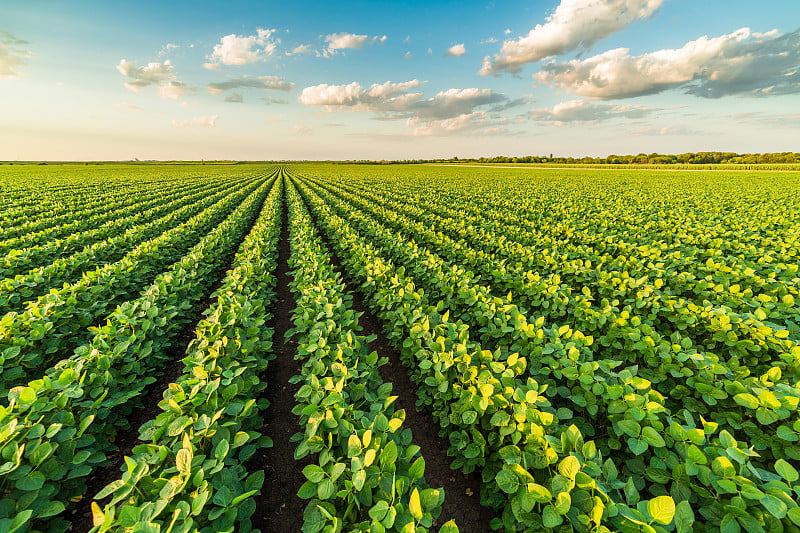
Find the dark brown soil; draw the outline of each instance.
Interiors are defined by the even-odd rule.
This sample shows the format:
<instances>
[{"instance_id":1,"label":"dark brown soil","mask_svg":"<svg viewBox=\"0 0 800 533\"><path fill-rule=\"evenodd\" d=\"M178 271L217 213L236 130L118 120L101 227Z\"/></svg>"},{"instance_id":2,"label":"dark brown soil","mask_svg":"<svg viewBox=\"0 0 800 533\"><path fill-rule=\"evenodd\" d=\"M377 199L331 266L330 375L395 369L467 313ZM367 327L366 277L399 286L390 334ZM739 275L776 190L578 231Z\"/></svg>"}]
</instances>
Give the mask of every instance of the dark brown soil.
<instances>
[{"instance_id":1,"label":"dark brown soil","mask_svg":"<svg viewBox=\"0 0 800 533\"><path fill-rule=\"evenodd\" d=\"M128 416L129 428L118 433L115 439L116 450L107 454L110 463L91 474L87 479L87 490L84 497L69 514L69 519L72 523L67 532L78 532L89 531L92 527L91 503L94 495L110 483L120 478L122 468L124 464L124 457L131 455L134 447L141 443L138 438L140 427L147 421L156 417L161 411L157 404L162 400L164 391L183 374L184 366L181 362L191 341L195 338L196 325L204 318L204 313L216 300L213 295L224 281L226 273L232 266L239 247L250 231L245 229L240 239L226 258L219 277L195 307L192 319L180 332L174 341L166 356L167 364L161 371L156 381L147 386L141 396L143 407L136 409ZM111 500L110 495L103 500L96 500L102 509L104 503Z\"/></svg>"},{"instance_id":2,"label":"dark brown soil","mask_svg":"<svg viewBox=\"0 0 800 533\"><path fill-rule=\"evenodd\" d=\"M439 426L428 411L418 411L416 407L417 387L411 380L402 365L399 352L393 347L383 332L379 321L366 305L363 294L347 281L346 271L320 225L315 221L318 233L331 254L334 267L341 274L348 292L353 295L353 308L362 314L359 320L364 335L376 335L377 339L370 344L369 348L390 361L378 371L385 382L393 383L392 394L398 396L395 404L398 409L405 409L406 417L404 425L412 430L414 444L420 446L422 455L425 459L425 479L429 486L436 488L444 487L445 497L441 515L435 525L440 525L451 519L455 520L461 533L486 533L491 531L490 522L496 515L493 510L480 504L480 476L478 472L468 475L450 468L450 459L447 455L449 442L438 435Z\"/></svg>"},{"instance_id":3,"label":"dark brown soil","mask_svg":"<svg viewBox=\"0 0 800 533\"><path fill-rule=\"evenodd\" d=\"M273 447L260 450L246 464L247 471L265 470L265 480L260 495L256 497L256 510L251 518L253 526L265 533L292 533L301 531L303 520L303 511L307 503L296 495L305 480L302 470L311 461L310 457L300 461L294 460L294 453L297 443L290 441L291 436L300 430L299 418L291 412L296 404L294 396L299 388L299 384L289 384L290 378L300 373L300 364L294 360L297 344L295 340L285 340L285 334L292 326L291 313L295 307L295 301L288 284L291 280L288 263L290 252L288 226L288 207L284 197L282 229L280 237L276 287L277 296L272 318L267 324L274 329L273 348L276 358L270 362L264 379L267 385L264 395L271 403L264 413L264 428L262 432L273 439Z\"/></svg>"}]
</instances>

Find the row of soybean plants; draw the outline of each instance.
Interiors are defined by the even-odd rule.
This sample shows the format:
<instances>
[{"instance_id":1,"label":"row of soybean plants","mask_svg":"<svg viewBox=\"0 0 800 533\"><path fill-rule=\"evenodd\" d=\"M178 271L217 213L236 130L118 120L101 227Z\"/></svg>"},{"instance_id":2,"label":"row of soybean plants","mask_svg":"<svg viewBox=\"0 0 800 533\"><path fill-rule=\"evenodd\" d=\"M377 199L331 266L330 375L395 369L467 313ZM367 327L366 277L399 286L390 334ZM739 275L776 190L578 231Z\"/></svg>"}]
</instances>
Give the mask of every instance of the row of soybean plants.
<instances>
[{"instance_id":1,"label":"row of soybean plants","mask_svg":"<svg viewBox=\"0 0 800 533\"><path fill-rule=\"evenodd\" d=\"M107 192L96 190L85 191L74 189L57 194L48 194L47 189L42 188L24 189L20 191L4 192L7 201L2 212L3 217L8 223L0 229L0 241L5 249L11 239L22 237L32 238L63 234L70 229L86 224L83 220L74 218L74 213L81 213L88 217L106 212L107 206L126 201L123 188L119 186ZM17 198L23 201L15 204ZM34 202L34 197L39 202Z\"/></svg>"},{"instance_id":2,"label":"row of soybean plants","mask_svg":"<svg viewBox=\"0 0 800 533\"><path fill-rule=\"evenodd\" d=\"M0 252L4 253L10 250L20 250L31 247L47 245L76 232L99 228L103 222L112 221L116 218L120 209L125 209L183 188L189 185L195 187L208 179L187 179L177 183L159 182L142 184L128 177L110 181L107 191L94 188L88 190L72 187L51 198L47 198L47 189L35 186L19 191L4 194L11 202L16 194L28 199L36 199L33 208L7 208L2 217L8 220L0 230Z\"/></svg>"},{"instance_id":3,"label":"row of soybean plants","mask_svg":"<svg viewBox=\"0 0 800 533\"><path fill-rule=\"evenodd\" d=\"M333 270L330 254L318 236L307 210L291 182L287 180L292 280L290 286L297 298L297 306L293 313L294 328L288 332L298 340L297 358L302 361L302 372L292 379L301 385L296 397L295 413L301 416L301 431L294 438L298 443L294 456L299 459L315 453L315 460L302 471L307 479L298 496L310 500L304 513L303 531L423 532L428 530L440 513L445 492L427 486L424 480L425 462L408 429L403 429L404 410L394 410L390 384L382 382L376 369L387 361L367 349L369 339L359 334L358 314L353 310L352 300L339 276ZM455 522L449 521L440 528L440 532L458 532Z\"/></svg>"},{"instance_id":4,"label":"row of soybean plants","mask_svg":"<svg viewBox=\"0 0 800 533\"><path fill-rule=\"evenodd\" d=\"M705 349L734 357L748 366L783 358L792 373L798 371L800 328L797 323L800 316L800 282L796 250L799 206L783 211L772 208L768 214L746 209L757 200L751 198L739 199L745 206L736 214L757 226L768 225L770 239L761 243L754 259L740 260L741 250L723 252L718 244L712 244L699 255L697 245L687 244L687 238L675 239L663 225L656 225L662 234L653 235L634 227L625 232L609 232L605 226L594 229L595 242L585 244L572 232L566 240L554 238L550 217L526 220L526 214L516 217L513 209L487 209L449 198L432 208L439 214L449 217L452 204L473 214L457 222L484 229L474 242L477 247L487 248L486 229L488 220L493 221L489 230L511 241L492 250L543 274L558 275L564 283L574 287L588 286L597 299L606 299L614 306L636 315L666 336L678 331L677 344L686 336ZM597 209L586 214L585 210L564 218L563 223L580 225L582 221L605 220L609 215ZM707 227L695 227L697 235L713 234L719 224L714 218L717 210L696 208L699 218L708 217ZM664 206L648 206L650 218L657 218ZM525 253L532 246L539 250L535 257ZM725 203L727 209L737 203L731 200ZM614 216L614 227L618 226L620 216ZM785 193L775 196L786 202ZM624 244L623 236L634 241ZM727 232L724 240L733 239ZM640 219L649 218L640 212Z\"/></svg>"},{"instance_id":5,"label":"row of soybean plants","mask_svg":"<svg viewBox=\"0 0 800 533\"><path fill-rule=\"evenodd\" d=\"M403 204L395 204L384 198L379 204L395 211L383 210L376 215L396 229L407 228L415 238L443 255L471 268L496 287L494 293L514 292L514 301L545 318L569 323L583 333L598 338L592 350L611 352L617 360L621 356L642 368L639 374L655 383L658 390L667 397L667 404L675 412L684 407L693 413L718 418L721 414L729 431L740 431L767 460L788 459L797 460L800 450L796 444L800 430L796 413L798 393L794 386L796 370L791 354L799 348L790 338L774 346L779 352L770 359L765 355L763 365L750 368L740 363L736 357L722 358L700 342L695 343L691 337L676 332L664 337L642 318L627 308L621 312L605 304L593 305L591 295L598 287L584 285L582 293L574 294L569 286L559 283L557 279L543 279L536 271L526 270L523 259L509 265L496 260L489 254L470 247L471 243L427 230L437 228L425 211ZM593 397L575 398L577 402L593 404ZM640 443L633 443L632 452L644 447ZM375 214L377 210L362 203L362 207ZM528 256L536 255L538 250L525 250Z\"/></svg>"},{"instance_id":6,"label":"row of soybean plants","mask_svg":"<svg viewBox=\"0 0 800 533\"><path fill-rule=\"evenodd\" d=\"M675 418L664 405L663 395L650 388L650 383L636 375L636 368L617 369L619 362L592 354L591 339L566 325L547 327L542 316L528 322L525 311L508 301L491 297L487 289L471 279L473 275L422 249L356 214L356 227L395 258L404 258L405 269L398 270L410 283L413 279L426 288L418 292L419 303L438 302L438 309L429 309L421 325L423 332L431 327L431 315L447 324L448 313L442 314L443 306L456 311L454 330L462 334L478 330L481 347L493 347L495 352L483 353L490 370L509 372L518 380L534 378L548 389L554 405L546 417L553 435L575 434L577 429L565 425L576 410L580 415L575 420L586 435L611 433L589 447L617 460L605 462L595 470L586 461L582 466L596 487L602 481L608 509L605 515L613 525L615 513L641 523L649 515L652 520L670 523L673 517L669 512L655 517L656 505L674 506L675 501L702 501L701 514L711 523L736 519L749 524L786 517L794 499L790 485L796 480L794 468L784 459L762 471L750 460L755 453L743 443L738 443L727 430L714 435L719 428L715 422L698 427L694 418ZM455 452L464 456L457 464L472 467L485 463L487 446L477 434L451 437ZM497 487L489 487L488 502L498 504L497 488L523 491L504 474L483 467L485 481L494 476ZM497 448L504 439L492 443L489 437L488 448L497 450L494 459L496 465L516 458L520 450L513 448ZM570 517L574 525L588 519L562 502L554 508ZM509 415L491 416L488 426L500 426L501 435L509 430ZM742 508L740 517L716 502L721 493ZM675 525L680 530L690 515L688 504L680 503ZM653 510L640 501L640 493L653 496ZM524 516L515 511L513 498L510 506L518 525L524 525ZM631 452L618 452L620 442L627 439ZM550 510L545 525L561 523ZM620 504L620 500L637 507L638 515ZM475 422L473 410L468 410L468 422ZM562 493L550 481L549 492ZM506 527L514 521L506 512ZM597 429L587 424L597 418ZM657 499L670 493L673 499ZM769 470L778 470L784 480ZM588 510L585 501L577 507ZM524 475L515 481L524 484Z\"/></svg>"},{"instance_id":7,"label":"row of soybean plants","mask_svg":"<svg viewBox=\"0 0 800 533\"><path fill-rule=\"evenodd\" d=\"M270 317L274 299L279 236L281 231L282 185L279 178L265 202L258 219L237 251L232 267L215 293L216 301L207 309L183 360L184 371L167 389L159 405L161 412L140 428L140 443L126 459L123 475L95 494L92 506L95 531L170 531L174 533L196 531L251 531L250 517L256 508L252 497L260 490L264 479L263 470L249 473L243 465L260 446L272 446L269 437L260 434L261 422L259 411L267 407L265 400L257 401L267 384L261 378L268 370L268 363L272 358L272 329L265 326Z\"/></svg>"},{"instance_id":8,"label":"row of soybean plants","mask_svg":"<svg viewBox=\"0 0 800 533\"><path fill-rule=\"evenodd\" d=\"M157 199L149 200L141 197L139 203L117 211L113 221L100 222L96 228L71 234L61 240L49 241L42 245L11 250L0 261L0 315L13 311L22 311L26 303L66 283L73 283L86 271L108 263L118 261L139 244L186 220L209 204L209 199L213 197L221 198L236 187L245 185L242 179L232 183L218 184L207 182L198 187L184 188L159 193Z\"/></svg>"},{"instance_id":9,"label":"row of soybean plants","mask_svg":"<svg viewBox=\"0 0 800 533\"><path fill-rule=\"evenodd\" d=\"M513 229L507 236L519 243L543 249L543 258L536 266L541 270L552 270L561 262L566 268L565 277L576 283L602 283L600 296L619 300L621 306L628 306L668 329L678 328L700 337L708 348L726 350L724 342L730 342L730 352L745 358L765 346L772 349L780 345L781 338L800 335L797 325L798 309L795 303L798 292L796 238L797 221L792 231L781 219L792 218L792 210L786 213L747 211L752 198L747 200L741 213L730 209L742 219L753 219L753 225L770 225L769 238L759 243L753 257L748 258L741 246L725 250L724 245L716 242L700 247L684 238L676 240L661 223L655 227L662 232L653 234L635 227L622 232L595 231L595 242L590 244L539 240L535 235L532 222L514 215L513 209L504 214ZM695 227L695 233L703 235L713 234L719 225L729 226L727 217L722 224L715 217L715 212L697 208L700 218L708 216L707 227ZM726 231L721 242L729 244L736 232ZM652 219L664 206L649 207ZM565 220L569 223L593 218L576 216ZM540 233L553 238L549 228ZM547 255L557 255L556 259L547 260ZM747 337L755 337L754 342L747 343ZM735 201L728 201L725 206L735 205ZM576 240L574 235L569 235L570 241ZM483 213L488 219L494 215Z\"/></svg>"},{"instance_id":10,"label":"row of soybean plants","mask_svg":"<svg viewBox=\"0 0 800 533\"><path fill-rule=\"evenodd\" d=\"M99 270L99 276L83 278L89 284L82 296L54 293L51 305L43 305L41 312L28 315L32 323L52 325L43 331L36 324L29 335L21 334L20 353L30 354L24 374L13 379L7 402L0 407L0 523L3 531L61 531L65 528L64 511L86 495L87 478L108 463L108 454L118 452L117 434L129 428L128 416L142 406L141 399L146 387L157 380L155 376L169 361L170 351L180 344L180 331L193 320L195 307L202 301L225 266L224 261L250 229L270 190L276 190L275 172L270 179L262 179L217 204L151 242L152 255L138 254L136 260ZM157 264L160 269L146 288L103 316L94 316L86 325L76 319L85 313L91 315L103 294L121 278L128 278L126 285L133 285L140 265L146 278ZM53 335L58 337L59 348L46 353L42 348ZM35 331L40 332L38 347L22 352ZM62 310L73 317L54 329L52 320L63 320ZM100 326L85 327L100 321Z\"/></svg>"},{"instance_id":11,"label":"row of soybean plants","mask_svg":"<svg viewBox=\"0 0 800 533\"><path fill-rule=\"evenodd\" d=\"M58 166L49 167L13 166L0 167L0 200L0 221L4 222L2 238L8 236L6 231L18 236L26 224L33 223L33 231L66 222L74 222L73 213L112 203L137 190L163 186L175 187L198 178L197 167L181 167L173 165L160 165L147 168L129 165L78 166ZM241 167L230 172L215 172L217 176L240 173ZM204 169L203 175L208 176L213 173Z\"/></svg>"},{"instance_id":12,"label":"row of soybean plants","mask_svg":"<svg viewBox=\"0 0 800 533\"><path fill-rule=\"evenodd\" d=\"M484 205L451 197L438 199L434 195L425 195L424 207L448 219L455 204L463 214L449 229L457 234L472 227L478 230L474 245L500 254L542 274L556 275L572 286L597 286L596 297L607 299L615 305L640 315L655 327L668 335L677 329L710 349L723 351L752 363L760 356L787 353L794 359L800 357L796 342L786 346L785 338L800 339L800 328L797 324L799 309L795 302L800 296L795 231L787 229L780 219L792 219L796 230L800 209L789 210L788 214L772 212L761 217L758 211L740 217L787 230L782 233L773 229L768 233L782 235L757 251L758 261L738 261L739 253L724 255L712 246L708 255L685 254L687 248L697 252L697 246L685 246L686 237L673 244L660 242L671 238L663 224L656 225L662 232L660 240L638 228L617 232L621 215L613 214L612 235L602 222L610 216L595 205L583 205L560 217L523 212L521 216L505 204ZM564 240L553 227L587 224L597 221L592 240L584 244L572 227ZM708 222L708 228L698 228L696 233L711 234L718 223ZM648 205L650 218L657 218L663 207ZM417 202L417 195L404 194L404 202ZM540 252L532 257L524 252L533 246ZM524 203L515 193L509 201ZM499 234L500 240L495 237L487 238L486 232ZM623 243L623 236L635 239L632 243ZM649 218L638 212L639 220ZM744 206L754 203L752 197ZM584 234L593 234L590 227ZM715 210L707 215L713 219ZM615 243L609 252L609 242Z\"/></svg>"},{"instance_id":13,"label":"row of soybean plants","mask_svg":"<svg viewBox=\"0 0 800 533\"><path fill-rule=\"evenodd\" d=\"M49 366L66 357L77 347L88 342L95 332L90 328L120 304L132 298L153 282L157 275L177 262L213 228L232 213L247 198L264 183L263 177L249 180L240 186L230 185L212 195L178 208L162 220L157 220L126 232L116 244L121 246L128 239L130 251L117 261L84 268L81 263L92 261L79 253L55 264L53 275L57 277L59 268L83 270L82 274L76 281L50 291L29 302L18 312L7 313L0 320L0 395L5 396L10 388L40 376ZM14 292L9 291L8 296L13 298Z\"/></svg>"},{"instance_id":14,"label":"row of soybean plants","mask_svg":"<svg viewBox=\"0 0 800 533\"><path fill-rule=\"evenodd\" d=\"M55 260L79 251L86 251L92 245L161 216L171 210L166 207L177 199L190 202L210 193L218 185L206 179L199 179L176 185L169 183L127 192L125 197L116 201L109 201L95 213L78 210L68 216L74 223L56 223L50 232L32 234L28 233L19 238L0 242L0 246L9 250L0 263L0 278L12 278L31 272ZM38 215L48 221L60 218L47 215Z\"/></svg>"}]
</instances>

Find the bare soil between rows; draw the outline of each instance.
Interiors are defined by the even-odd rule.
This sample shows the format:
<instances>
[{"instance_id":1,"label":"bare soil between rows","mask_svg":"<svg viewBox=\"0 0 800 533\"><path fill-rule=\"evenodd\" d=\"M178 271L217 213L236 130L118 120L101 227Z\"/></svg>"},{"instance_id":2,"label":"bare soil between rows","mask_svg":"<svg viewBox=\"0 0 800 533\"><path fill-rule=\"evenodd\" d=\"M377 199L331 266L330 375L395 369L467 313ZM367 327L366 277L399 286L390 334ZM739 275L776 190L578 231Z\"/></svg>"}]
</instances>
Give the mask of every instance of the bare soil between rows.
<instances>
[{"instance_id":1,"label":"bare soil between rows","mask_svg":"<svg viewBox=\"0 0 800 533\"><path fill-rule=\"evenodd\" d=\"M291 314L295 307L294 297L289 288L289 283L292 279L289 270L288 260L291 253L288 228L288 207L284 188L281 229L276 280L276 301L267 327L274 328L273 351L276 356L270 363L263 378L268 383L263 395L270 403L268 408L263 412L264 422L263 432L273 440L273 447L259 450L246 464L247 471L264 470L265 480L260 494L256 498L256 510L251 519L254 528L258 528L264 533L292 533L302 531L303 513L307 502L296 495L305 480L302 469L312 461L310 457L297 461L294 457L295 443L289 439L300 430L299 417L291 412L295 405L295 394L301 385L288 383L292 377L300 373L301 366L294 358L298 345L295 339L285 340L285 333L293 327Z\"/></svg>"}]
</instances>

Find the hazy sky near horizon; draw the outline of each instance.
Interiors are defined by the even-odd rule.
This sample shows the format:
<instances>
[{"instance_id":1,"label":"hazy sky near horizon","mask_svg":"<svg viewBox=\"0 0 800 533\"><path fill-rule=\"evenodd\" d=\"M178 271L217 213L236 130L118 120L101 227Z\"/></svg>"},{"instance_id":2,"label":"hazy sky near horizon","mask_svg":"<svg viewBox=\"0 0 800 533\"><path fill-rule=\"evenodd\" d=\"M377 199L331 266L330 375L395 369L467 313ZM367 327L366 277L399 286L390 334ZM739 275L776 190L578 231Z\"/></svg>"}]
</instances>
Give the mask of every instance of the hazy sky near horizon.
<instances>
[{"instance_id":1,"label":"hazy sky near horizon","mask_svg":"<svg viewBox=\"0 0 800 533\"><path fill-rule=\"evenodd\" d=\"M800 3L795 0L706 2L683 0L611 0L279 2L158 2L32 1L0 3L0 160L215 159L385 159L552 154L568 156L719 150L747 152L800 151Z\"/></svg>"}]
</instances>

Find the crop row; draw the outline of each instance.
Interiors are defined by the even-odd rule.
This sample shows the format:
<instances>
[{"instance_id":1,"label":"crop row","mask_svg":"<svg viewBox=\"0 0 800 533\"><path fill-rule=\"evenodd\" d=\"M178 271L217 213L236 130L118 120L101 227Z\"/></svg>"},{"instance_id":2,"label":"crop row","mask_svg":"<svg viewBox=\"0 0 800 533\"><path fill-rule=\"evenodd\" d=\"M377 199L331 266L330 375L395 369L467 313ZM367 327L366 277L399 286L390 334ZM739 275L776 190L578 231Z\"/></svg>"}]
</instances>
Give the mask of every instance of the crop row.
<instances>
[{"instance_id":1,"label":"crop row","mask_svg":"<svg viewBox=\"0 0 800 533\"><path fill-rule=\"evenodd\" d=\"M183 360L184 372L165 389L159 408L162 412L141 426L139 438L141 442L125 460L124 474L93 497L98 500L111 497L104 507L93 504L94 531L159 530L176 533L194 531L230 531L234 524L241 533L250 532L249 518L254 510L252 496L258 492L263 482L263 471L248 473L244 464L259 447L272 445L269 437L261 435L259 411L269 406L257 400L266 385L262 378L273 356L271 351L273 330L266 326L275 297L275 274L281 218L282 187L279 179L267 197L258 219L237 251L232 267L215 293L216 301L207 309Z\"/></svg>"},{"instance_id":2,"label":"crop row","mask_svg":"<svg viewBox=\"0 0 800 533\"><path fill-rule=\"evenodd\" d=\"M387 361L367 349L368 339L359 334L358 314L352 309L352 298L333 269L330 256L319 239L304 205L289 182L288 189L290 238L292 253L290 260L294 280L290 285L298 300L293 316L294 327L289 333L298 339L297 358L302 361L302 371L294 380L302 384L297 394L296 413L301 416L302 432L297 434L296 459L316 453L316 460L302 470L307 480L298 494L310 501L304 514L303 533L322 531L375 532L426 532L439 515L445 495L442 489L429 488L424 481L425 462L413 441L410 429L402 429L405 412L392 407L396 397L391 396L391 384L383 383L376 369ZM441 526L440 532L454 533L459 530L452 521Z\"/></svg>"}]
</instances>

